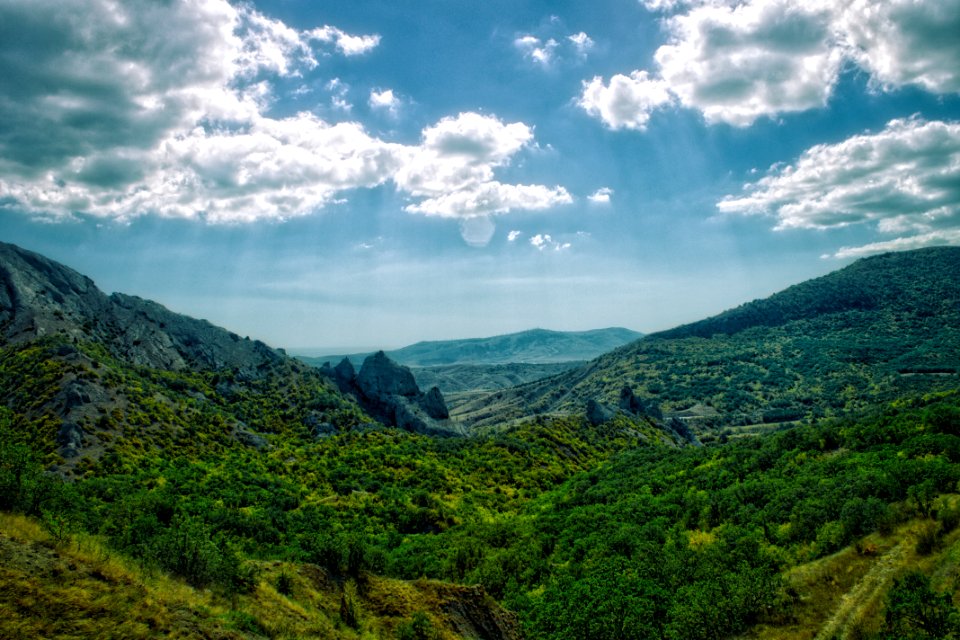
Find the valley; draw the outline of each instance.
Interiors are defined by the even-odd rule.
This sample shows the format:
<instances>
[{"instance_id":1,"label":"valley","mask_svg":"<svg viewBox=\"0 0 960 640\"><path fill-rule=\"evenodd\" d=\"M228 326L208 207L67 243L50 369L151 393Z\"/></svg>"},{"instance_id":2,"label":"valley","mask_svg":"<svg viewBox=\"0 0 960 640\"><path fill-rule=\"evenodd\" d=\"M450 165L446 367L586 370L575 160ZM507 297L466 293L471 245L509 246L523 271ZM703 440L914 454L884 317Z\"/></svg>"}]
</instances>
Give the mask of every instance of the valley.
<instances>
[{"instance_id":1,"label":"valley","mask_svg":"<svg viewBox=\"0 0 960 640\"><path fill-rule=\"evenodd\" d=\"M379 353L322 367L134 296L104 293L74 270L13 245L0 243L0 637L439 638L951 638L958 633L956 573L960 556L960 248L935 248L877 256L697 323L641 337L586 360L546 362L542 344L532 362L478 362L446 352L455 363L425 369Z\"/></svg>"}]
</instances>

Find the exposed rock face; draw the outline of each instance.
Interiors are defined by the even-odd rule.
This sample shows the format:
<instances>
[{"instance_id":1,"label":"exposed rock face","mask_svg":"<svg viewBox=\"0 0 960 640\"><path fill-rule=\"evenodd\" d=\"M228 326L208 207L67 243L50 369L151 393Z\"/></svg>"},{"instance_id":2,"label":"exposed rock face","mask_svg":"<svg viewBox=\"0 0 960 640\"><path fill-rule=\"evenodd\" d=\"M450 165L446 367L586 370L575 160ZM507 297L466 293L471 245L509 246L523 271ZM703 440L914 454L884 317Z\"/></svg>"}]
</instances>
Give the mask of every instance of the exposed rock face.
<instances>
[{"instance_id":1,"label":"exposed rock face","mask_svg":"<svg viewBox=\"0 0 960 640\"><path fill-rule=\"evenodd\" d=\"M444 398L440 390L437 386L433 386L424 395L421 401L421 405L428 415L432 418L439 420L444 420L449 418L449 411Z\"/></svg>"},{"instance_id":2,"label":"exposed rock face","mask_svg":"<svg viewBox=\"0 0 960 640\"><path fill-rule=\"evenodd\" d=\"M449 412L442 394L436 386L425 393L421 392L410 369L391 360L382 350L365 359L358 374L346 357L335 368L325 367L320 371L332 377L342 391L352 393L366 410L391 426L419 433L438 435L463 435L459 427L448 422Z\"/></svg>"},{"instance_id":3,"label":"exposed rock face","mask_svg":"<svg viewBox=\"0 0 960 640\"><path fill-rule=\"evenodd\" d=\"M380 398L391 395L397 395L409 397L417 396L420 392L414 377L409 368L398 364L388 358L382 350L365 359L357 378L357 385L367 398Z\"/></svg>"},{"instance_id":4,"label":"exposed rock face","mask_svg":"<svg viewBox=\"0 0 960 640\"><path fill-rule=\"evenodd\" d=\"M245 423L239 423L234 427L233 434L233 438L242 445L261 451L270 447L270 445L264 437L250 429Z\"/></svg>"},{"instance_id":5,"label":"exposed rock face","mask_svg":"<svg viewBox=\"0 0 960 640\"><path fill-rule=\"evenodd\" d=\"M50 335L57 335L100 343L119 359L136 365L167 370L201 369L214 370L233 368L251 379L258 377L269 367L284 360L284 356L260 342L242 338L211 323L177 314L156 303L136 297L116 293L108 296L99 290L91 279L49 259L10 244L0 243L0 342L14 343Z\"/></svg>"},{"instance_id":6,"label":"exposed rock face","mask_svg":"<svg viewBox=\"0 0 960 640\"><path fill-rule=\"evenodd\" d=\"M69 422L63 422L57 436L57 443L60 447L60 453L65 458L72 458L77 456L84 443L84 433L82 428L75 423Z\"/></svg>"},{"instance_id":7,"label":"exposed rock face","mask_svg":"<svg viewBox=\"0 0 960 640\"><path fill-rule=\"evenodd\" d=\"M593 399L587 401L586 410L586 416L588 420L593 426L597 426L610 420L617 414L611 408Z\"/></svg>"},{"instance_id":8,"label":"exposed rock face","mask_svg":"<svg viewBox=\"0 0 960 640\"><path fill-rule=\"evenodd\" d=\"M673 443L682 445L703 446L697 437L685 422L676 418L664 422L661 408L652 400L644 400L637 397L629 386L623 386L617 410L593 399L588 400L586 407L586 418L592 425L596 426L606 423L618 415L625 415L633 418L642 417L659 426L661 430Z\"/></svg>"},{"instance_id":9,"label":"exposed rock face","mask_svg":"<svg viewBox=\"0 0 960 640\"><path fill-rule=\"evenodd\" d=\"M226 401L249 388L249 384L273 376L287 376L309 368L258 341L243 338L209 323L171 312L157 303L122 294L105 295L89 278L40 255L0 241L0 346L17 348L47 337L55 339L41 343L45 357L64 365L48 404L22 408L30 419L49 414L61 420L55 435L58 451L65 460L55 468L67 477L81 459L98 459L107 448L104 436L120 424L129 401L126 388L108 383L102 374L99 352L75 345L92 342L106 349L109 356L126 365L169 371L200 371L216 373L215 390ZM237 443L259 450L271 446L261 434L241 424L230 433ZM211 401L198 391L186 391L201 403ZM153 398L153 402L170 403L161 393ZM159 425L137 425L147 430Z\"/></svg>"},{"instance_id":10,"label":"exposed rock face","mask_svg":"<svg viewBox=\"0 0 960 640\"><path fill-rule=\"evenodd\" d=\"M684 421L677 418L671 418L666 426L675 433L679 440L687 444L697 447L702 447L702 444L694 433Z\"/></svg>"},{"instance_id":11,"label":"exposed rock face","mask_svg":"<svg viewBox=\"0 0 960 640\"><path fill-rule=\"evenodd\" d=\"M624 386L621 390L619 406L621 410L628 414L647 416L659 420L663 420L663 415L659 406L652 400L646 401L637 397L629 386Z\"/></svg>"},{"instance_id":12,"label":"exposed rock face","mask_svg":"<svg viewBox=\"0 0 960 640\"><path fill-rule=\"evenodd\" d=\"M353 366L349 359L345 357L337 366L333 368L334 375L338 382L351 385L355 384L357 375Z\"/></svg>"}]
</instances>

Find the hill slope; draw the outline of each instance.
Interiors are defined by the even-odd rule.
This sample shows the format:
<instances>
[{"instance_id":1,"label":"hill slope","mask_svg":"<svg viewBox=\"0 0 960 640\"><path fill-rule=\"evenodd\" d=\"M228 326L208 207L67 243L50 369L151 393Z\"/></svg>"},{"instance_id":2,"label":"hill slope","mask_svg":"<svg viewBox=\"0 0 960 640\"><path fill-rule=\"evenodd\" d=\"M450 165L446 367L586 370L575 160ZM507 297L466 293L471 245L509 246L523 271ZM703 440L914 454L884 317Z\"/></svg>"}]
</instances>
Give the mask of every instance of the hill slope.
<instances>
[{"instance_id":1,"label":"hill slope","mask_svg":"<svg viewBox=\"0 0 960 640\"><path fill-rule=\"evenodd\" d=\"M340 429L371 421L352 400L341 395L329 381L313 369L260 342L244 338L206 322L173 313L157 303L122 294L104 295L90 279L43 256L0 242L0 403L15 412L18 430L38 450L47 453L47 462L66 476L90 467L127 440L136 440L142 447L182 445L197 449L199 433L215 439L200 446L262 448L269 445L264 435L288 428L309 433L321 424Z\"/></svg>"},{"instance_id":2,"label":"hill slope","mask_svg":"<svg viewBox=\"0 0 960 640\"><path fill-rule=\"evenodd\" d=\"M641 337L643 334L623 328L607 328L580 332L568 332L534 329L521 332L485 338L439 341L424 341L386 353L390 358L402 364L413 367L427 367L457 365L498 365L511 363L532 364L551 364L563 362L589 360ZM326 361L336 361L344 356L325 356L317 358L303 357L304 361L319 365ZM357 363L369 354L350 354L349 358Z\"/></svg>"},{"instance_id":3,"label":"hill slope","mask_svg":"<svg viewBox=\"0 0 960 640\"><path fill-rule=\"evenodd\" d=\"M702 421L718 425L769 423L841 413L904 394L956 386L960 362L960 248L942 247L865 258L839 271L789 288L766 299L754 301L705 320L647 336L566 373L477 399L457 409L458 416L485 425L485 416L497 415L499 420L547 412L582 412L588 399L613 403L626 384L640 397L659 403L667 414L698 406L714 418Z\"/></svg>"}]
</instances>

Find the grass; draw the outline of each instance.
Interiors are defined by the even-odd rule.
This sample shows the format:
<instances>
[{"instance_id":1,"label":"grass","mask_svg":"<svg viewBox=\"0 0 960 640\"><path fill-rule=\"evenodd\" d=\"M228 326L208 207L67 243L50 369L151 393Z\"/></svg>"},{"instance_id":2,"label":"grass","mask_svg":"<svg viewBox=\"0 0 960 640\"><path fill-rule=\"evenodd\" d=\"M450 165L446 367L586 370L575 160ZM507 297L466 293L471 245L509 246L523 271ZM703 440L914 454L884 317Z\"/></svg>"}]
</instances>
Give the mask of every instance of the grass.
<instances>
[{"instance_id":1,"label":"grass","mask_svg":"<svg viewBox=\"0 0 960 640\"><path fill-rule=\"evenodd\" d=\"M104 546L98 538L82 535L66 536L58 543L37 520L0 512L0 638L87 639L193 638L202 637L220 640L320 638L359 640L396 637L398 630L419 615L425 616L437 640L453 640L475 631L471 627L477 620L494 621L508 629L516 622L477 587L462 587L429 580L403 581L363 574L356 578L336 579L316 565L273 561L259 563L259 581L252 593L228 598L209 590L196 589L179 580L141 566ZM281 575L285 576L285 594L277 590Z\"/></svg>"},{"instance_id":2,"label":"grass","mask_svg":"<svg viewBox=\"0 0 960 640\"><path fill-rule=\"evenodd\" d=\"M939 539L935 549L929 554L918 554L915 544L932 522L928 519L913 519L887 535L873 534L829 556L795 567L786 574L783 606L739 638L745 640L856 640L869 637L880 629L883 619L885 597L895 578L909 571L918 570L932 577L934 589L951 592L956 603L960 594L954 579L960 566L960 529L948 533ZM945 496L940 499L956 503L958 496Z\"/></svg>"}]
</instances>

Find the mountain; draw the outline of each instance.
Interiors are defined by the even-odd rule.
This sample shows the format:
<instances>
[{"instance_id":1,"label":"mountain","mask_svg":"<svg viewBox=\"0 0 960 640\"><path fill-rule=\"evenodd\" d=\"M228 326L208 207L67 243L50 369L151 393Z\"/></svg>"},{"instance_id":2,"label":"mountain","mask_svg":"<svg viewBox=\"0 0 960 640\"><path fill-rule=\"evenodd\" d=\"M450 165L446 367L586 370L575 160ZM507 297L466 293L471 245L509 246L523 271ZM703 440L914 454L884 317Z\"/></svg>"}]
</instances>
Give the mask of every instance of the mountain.
<instances>
[{"instance_id":1,"label":"mountain","mask_svg":"<svg viewBox=\"0 0 960 640\"><path fill-rule=\"evenodd\" d=\"M425 341L385 353L398 363L413 367L425 367L459 365L497 365L513 363L530 364L553 364L563 362L588 360L641 337L643 334L623 328L608 328L579 332L566 332L537 329L485 338L439 341ZM328 361L333 362L339 361L343 356L327 356L323 357L302 357L304 361L318 365ZM370 354L350 354L349 358L356 363Z\"/></svg>"},{"instance_id":2,"label":"mountain","mask_svg":"<svg viewBox=\"0 0 960 640\"><path fill-rule=\"evenodd\" d=\"M625 385L643 400L659 405L665 416L675 416L697 426L745 427L842 414L906 394L956 387L960 368L960 247L939 247L868 257L837 271L695 323L652 334L560 375L481 397L457 408L455 415L479 425L537 414L559 412L582 413L589 401L615 405Z\"/></svg>"},{"instance_id":3,"label":"mountain","mask_svg":"<svg viewBox=\"0 0 960 640\"><path fill-rule=\"evenodd\" d=\"M422 393L409 368L374 353L358 372L348 360L323 373L275 350L134 298L104 295L78 273L6 244L0 254L0 585L0 637L157 636L240 638L599 638L954 637L960 536L960 396L958 386L958 250L938 249L874 258L712 318L639 340L548 380L496 392L472 406L470 437L440 438L375 423L370 416L445 420L446 408L435 389ZM931 615L918 619L915 602Z\"/></svg>"},{"instance_id":4,"label":"mountain","mask_svg":"<svg viewBox=\"0 0 960 640\"><path fill-rule=\"evenodd\" d=\"M48 463L65 475L76 474L115 451L117 441L130 436L149 446L167 446L174 442L188 443L200 430L213 429L221 446L265 448L268 434L284 430L298 430L319 437L372 422L371 414L385 425L444 434L459 434L458 428L433 416L447 417L440 391L423 394L416 388L410 399L388 393L390 375L404 375L403 369L377 360L380 385L365 386L366 394L342 394L330 377L258 341L171 311L158 303L123 294L104 295L92 280L63 265L13 245L0 243L0 399L19 416L21 432L31 434L36 448L49 452Z\"/></svg>"},{"instance_id":5,"label":"mountain","mask_svg":"<svg viewBox=\"0 0 960 640\"><path fill-rule=\"evenodd\" d=\"M133 296L116 293L109 296L100 291L91 279L40 255L6 243L0 243L0 341L15 344L43 337L94 342L103 346L111 355L131 364L165 370L214 370L234 368L251 375L285 360L284 355L260 342L244 338L209 323L174 313L156 303Z\"/></svg>"}]
</instances>

